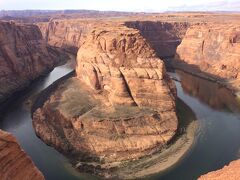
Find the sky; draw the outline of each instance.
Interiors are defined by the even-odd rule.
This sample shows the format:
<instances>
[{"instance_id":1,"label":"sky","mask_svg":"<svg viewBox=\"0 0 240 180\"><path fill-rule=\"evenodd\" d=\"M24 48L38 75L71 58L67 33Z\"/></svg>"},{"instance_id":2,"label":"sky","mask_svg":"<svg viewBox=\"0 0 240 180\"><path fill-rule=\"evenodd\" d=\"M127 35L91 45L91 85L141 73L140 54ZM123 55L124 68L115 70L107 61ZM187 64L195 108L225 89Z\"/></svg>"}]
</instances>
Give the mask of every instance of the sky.
<instances>
[{"instance_id":1,"label":"sky","mask_svg":"<svg viewBox=\"0 0 240 180\"><path fill-rule=\"evenodd\" d=\"M103 10L126 11L154 11L181 10L189 10L193 9L200 10L219 10L236 11L240 11L240 0L180 0L0 0L0 10L14 10L37 9L55 10L64 9L80 9L99 10Z\"/></svg>"}]
</instances>

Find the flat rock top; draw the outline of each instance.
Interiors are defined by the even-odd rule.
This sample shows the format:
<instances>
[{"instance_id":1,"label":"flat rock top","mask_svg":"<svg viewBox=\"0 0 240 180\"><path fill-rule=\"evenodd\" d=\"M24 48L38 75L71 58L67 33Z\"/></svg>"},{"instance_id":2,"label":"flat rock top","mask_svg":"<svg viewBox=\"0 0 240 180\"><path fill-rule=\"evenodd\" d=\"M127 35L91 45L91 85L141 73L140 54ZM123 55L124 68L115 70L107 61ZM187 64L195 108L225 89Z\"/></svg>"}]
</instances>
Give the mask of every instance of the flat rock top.
<instances>
[{"instance_id":1,"label":"flat rock top","mask_svg":"<svg viewBox=\"0 0 240 180\"><path fill-rule=\"evenodd\" d=\"M50 99L49 103L53 102L52 107L57 109L64 114L65 117L71 118L78 117L84 115L84 118L94 119L100 121L104 119L115 120L133 118L140 117L146 115L150 116L156 114L156 112L148 108L140 108L137 106L124 106L118 105L114 106L110 106L109 107L110 103L107 98L103 98L101 94L96 94L93 96L89 95L94 93L89 90L84 83L79 83L79 80L76 78L71 78L63 83Z\"/></svg>"}]
</instances>

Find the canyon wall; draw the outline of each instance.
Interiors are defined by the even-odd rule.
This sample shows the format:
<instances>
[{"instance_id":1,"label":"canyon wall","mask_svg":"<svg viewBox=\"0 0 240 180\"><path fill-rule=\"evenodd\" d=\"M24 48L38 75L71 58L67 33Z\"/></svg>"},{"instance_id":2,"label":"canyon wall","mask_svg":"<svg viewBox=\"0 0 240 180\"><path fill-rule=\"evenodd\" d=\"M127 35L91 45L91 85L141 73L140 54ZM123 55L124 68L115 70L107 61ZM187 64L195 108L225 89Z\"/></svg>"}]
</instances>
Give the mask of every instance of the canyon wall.
<instances>
[{"instance_id":1,"label":"canyon wall","mask_svg":"<svg viewBox=\"0 0 240 180\"><path fill-rule=\"evenodd\" d=\"M86 37L87 32L91 29L95 22L80 20L58 20L53 19L48 22L38 23L37 24L37 25L40 29L45 40L52 46L59 47L74 54L78 54L76 53Z\"/></svg>"},{"instance_id":2,"label":"canyon wall","mask_svg":"<svg viewBox=\"0 0 240 180\"><path fill-rule=\"evenodd\" d=\"M80 170L91 166L93 173L100 174L99 169L110 169L119 165L120 162L128 160L134 160L153 153L160 149L169 142L176 133L178 122L175 111L175 104L176 90L174 85L166 73L164 64L162 60L158 58L155 52L141 35L138 30L119 25L107 25L94 28L88 35L85 42L78 51L76 72L77 76L59 84L58 89L50 94L42 107L37 109L33 114L33 123L37 134L47 143L69 156L74 156L75 164Z\"/></svg>"},{"instance_id":3,"label":"canyon wall","mask_svg":"<svg viewBox=\"0 0 240 180\"><path fill-rule=\"evenodd\" d=\"M26 179L33 180L31 179L38 180L44 180L44 178L42 174L35 166L31 160L20 147L15 137L14 137L10 134L1 130L0 131L0 174L1 180L21 180Z\"/></svg>"},{"instance_id":4,"label":"canyon wall","mask_svg":"<svg viewBox=\"0 0 240 180\"><path fill-rule=\"evenodd\" d=\"M138 29L143 37L150 43L151 47L155 50L158 56L162 58L174 57L176 50L177 46L180 44L182 39L185 34L187 29L190 25L190 23L184 22L172 22L150 21L139 21L135 20L129 21L120 20L121 23L130 28ZM106 24L109 21L83 20L79 19L71 20L63 20L53 19L49 21L51 22L37 23L37 24L41 30L43 36L47 41L50 45L63 48L73 53L77 53L78 48L82 45L86 37L86 34L93 28L97 26Z\"/></svg>"},{"instance_id":5,"label":"canyon wall","mask_svg":"<svg viewBox=\"0 0 240 180\"><path fill-rule=\"evenodd\" d=\"M198 180L221 180L225 179L230 180L236 180L240 179L240 160L234 160L236 161L232 161L229 165L224 166L222 169L216 171L210 172L206 174L201 176Z\"/></svg>"},{"instance_id":6,"label":"canyon wall","mask_svg":"<svg viewBox=\"0 0 240 180\"><path fill-rule=\"evenodd\" d=\"M196 71L203 72L209 76L214 77L223 81L226 80L230 81L239 80L240 76L239 74L240 70L240 24L215 24L207 23L209 24L195 25L188 29L186 34L181 43L177 49L177 53L175 58L178 60L176 66L184 67L186 70L189 66L189 71ZM240 83L232 85L236 88L240 88ZM185 67L180 64L184 64L185 62Z\"/></svg>"},{"instance_id":7,"label":"canyon wall","mask_svg":"<svg viewBox=\"0 0 240 180\"><path fill-rule=\"evenodd\" d=\"M171 22L151 21L129 21L124 24L128 27L134 28L139 30L141 34L148 42L155 51L160 58L165 58L174 57L176 52L177 46L179 45L187 30L190 25L190 23L186 22Z\"/></svg>"},{"instance_id":8,"label":"canyon wall","mask_svg":"<svg viewBox=\"0 0 240 180\"><path fill-rule=\"evenodd\" d=\"M34 25L23 25L7 22L0 21L0 87L1 85L0 94L0 103L7 99L9 97L15 92L22 89L27 86L30 82L38 77L44 73L50 71L61 59L61 53L56 50L56 49L49 47L43 39L40 31L38 27Z\"/></svg>"}]
</instances>

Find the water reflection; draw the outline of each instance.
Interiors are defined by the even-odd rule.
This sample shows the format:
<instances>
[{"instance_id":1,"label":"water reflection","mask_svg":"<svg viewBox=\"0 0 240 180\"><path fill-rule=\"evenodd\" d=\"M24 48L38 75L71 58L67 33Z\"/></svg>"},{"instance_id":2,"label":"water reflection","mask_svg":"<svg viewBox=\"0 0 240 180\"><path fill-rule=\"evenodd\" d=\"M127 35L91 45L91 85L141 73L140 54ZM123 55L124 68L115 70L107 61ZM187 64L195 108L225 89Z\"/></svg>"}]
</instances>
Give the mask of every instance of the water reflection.
<instances>
[{"instance_id":1,"label":"water reflection","mask_svg":"<svg viewBox=\"0 0 240 180\"><path fill-rule=\"evenodd\" d=\"M228 90L219 87L215 84L179 71L176 73L168 73L176 79L175 83L177 88L178 97L186 103L194 112L200 125L199 130L195 139L195 145L187 155L172 168L162 173L150 177L151 179L172 180L178 179L189 180L195 180L201 175L211 171L219 169L230 162L239 158L240 144L240 122L239 113L235 112L234 111L239 109L238 105ZM226 109L230 109L232 111L226 111ZM207 98L203 97L206 95ZM226 101L224 100L226 96Z\"/></svg>"},{"instance_id":2,"label":"water reflection","mask_svg":"<svg viewBox=\"0 0 240 180\"><path fill-rule=\"evenodd\" d=\"M207 104L211 107L217 110L221 110L235 112L240 112L240 105L235 96L231 94L230 90L229 90L218 84L204 79L193 76L182 71L176 71L177 75L178 75L180 80L181 80L181 85L183 89L184 92L199 99L202 102Z\"/></svg>"}]
</instances>

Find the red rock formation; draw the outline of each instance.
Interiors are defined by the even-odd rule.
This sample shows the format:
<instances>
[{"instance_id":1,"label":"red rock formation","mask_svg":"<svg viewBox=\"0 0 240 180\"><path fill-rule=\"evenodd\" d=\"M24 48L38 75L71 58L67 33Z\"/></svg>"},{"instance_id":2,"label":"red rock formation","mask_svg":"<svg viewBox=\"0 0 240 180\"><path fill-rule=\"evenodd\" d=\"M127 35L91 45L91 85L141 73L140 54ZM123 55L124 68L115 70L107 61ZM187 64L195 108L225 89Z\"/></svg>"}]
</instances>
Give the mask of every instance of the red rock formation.
<instances>
[{"instance_id":1,"label":"red rock formation","mask_svg":"<svg viewBox=\"0 0 240 180\"><path fill-rule=\"evenodd\" d=\"M36 132L44 141L69 155L74 155L76 161L81 163L77 165L83 168L82 163L89 164L95 168L107 169L118 166L120 164L107 164L129 160L133 160L151 154L155 152L172 139L176 132L178 123L175 111L175 87L166 74L164 64L156 55L144 38L140 35L139 31L119 25L116 27L108 26L101 28L96 28L88 35L87 39L78 52L76 73L77 71L77 78L70 79L60 85L57 90L52 94L41 108L34 112L33 117L33 122ZM101 173L92 169L97 175Z\"/></svg>"},{"instance_id":2,"label":"red rock formation","mask_svg":"<svg viewBox=\"0 0 240 180\"><path fill-rule=\"evenodd\" d=\"M221 169L216 171L210 172L204 175L203 175L198 179L201 180L239 180L240 178L240 160L235 160L237 161L232 161L229 165L225 166Z\"/></svg>"},{"instance_id":3,"label":"red rock formation","mask_svg":"<svg viewBox=\"0 0 240 180\"><path fill-rule=\"evenodd\" d=\"M0 87L1 85L0 94L0 103L18 90L22 89L24 87L32 80L38 77L51 69L60 61L60 57L57 51L52 48L48 47L42 38L41 33L38 27L34 25L22 25L13 23L5 22L0 22Z\"/></svg>"},{"instance_id":4,"label":"red rock formation","mask_svg":"<svg viewBox=\"0 0 240 180\"><path fill-rule=\"evenodd\" d=\"M138 29L143 37L150 43L152 48L156 51L159 57L172 57L175 55L177 46L180 44L181 40L189 26L189 23L183 22L173 22L147 21L140 21L130 20L126 22L122 22L128 27ZM44 37L50 45L63 48L68 51L75 53L85 40L87 34L94 26L98 26L107 22L108 21L100 21L100 23L95 20L83 20L79 19L71 20L58 20L53 19L48 24L47 22L41 23L37 23Z\"/></svg>"},{"instance_id":5,"label":"red rock formation","mask_svg":"<svg viewBox=\"0 0 240 180\"><path fill-rule=\"evenodd\" d=\"M168 57L174 57L175 55L177 46L179 45L186 32L186 31L190 25L190 23L184 22L171 22L151 21L130 21L125 23L127 27L131 27L137 29L141 32L141 34L147 41L156 52L159 57L167 58Z\"/></svg>"},{"instance_id":6,"label":"red rock formation","mask_svg":"<svg viewBox=\"0 0 240 180\"><path fill-rule=\"evenodd\" d=\"M53 46L62 48L72 53L76 54L79 48L84 41L86 37L86 34L96 21L95 22L91 22L82 20L54 20L54 19L49 22L39 23L37 23L37 25L40 29L44 38L48 43L49 44Z\"/></svg>"},{"instance_id":7,"label":"red rock formation","mask_svg":"<svg viewBox=\"0 0 240 180\"><path fill-rule=\"evenodd\" d=\"M198 68L203 72L208 73L208 76L213 76L216 78L221 78L225 80L234 80L239 79L240 65L240 26L237 24L203 24L193 26L188 29L186 35L183 39L181 44L178 46L176 59L183 61L189 65L193 65ZM233 85L237 88L240 88L240 83ZM194 71L194 69L190 69L190 71Z\"/></svg>"},{"instance_id":8,"label":"red rock formation","mask_svg":"<svg viewBox=\"0 0 240 180\"><path fill-rule=\"evenodd\" d=\"M42 174L35 166L31 160L21 148L17 142L16 138L15 138L10 134L1 130L0 131L0 179L3 180L21 180L26 179L33 180L44 180L44 178Z\"/></svg>"}]
</instances>

